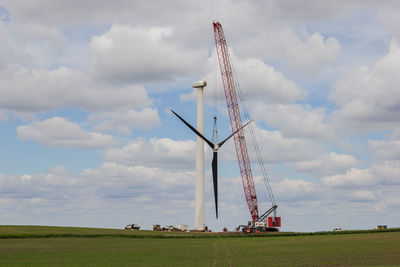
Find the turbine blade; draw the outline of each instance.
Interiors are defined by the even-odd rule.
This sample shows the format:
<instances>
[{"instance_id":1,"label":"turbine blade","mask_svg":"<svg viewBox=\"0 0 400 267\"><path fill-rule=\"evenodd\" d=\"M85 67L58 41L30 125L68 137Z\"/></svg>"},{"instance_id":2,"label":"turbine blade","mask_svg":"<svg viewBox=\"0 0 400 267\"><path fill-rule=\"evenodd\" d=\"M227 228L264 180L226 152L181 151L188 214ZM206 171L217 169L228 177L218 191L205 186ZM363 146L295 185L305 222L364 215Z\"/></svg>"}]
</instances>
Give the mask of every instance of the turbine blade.
<instances>
[{"instance_id":1,"label":"turbine blade","mask_svg":"<svg viewBox=\"0 0 400 267\"><path fill-rule=\"evenodd\" d=\"M187 122L180 116L172 110L171 111L184 123L197 135L201 138L212 148L214 148L214 144L207 139L199 132L192 126Z\"/></svg>"},{"instance_id":2,"label":"turbine blade","mask_svg":"<svg viewBox=\"0 0 400 267\"><path fill-rule=\"evenodd\" d=\"M226 138L226 139L219 143L218 146L220 147L228 140L233 136L240 130L242 129L250 123L252 122L252 120L248 122L239 129L237 130Z\"/></svg>"},{"instance_id":3,"label":"turbine blade","mask_svg":"<svg viewBox=\"0 0 400 267\"><path fill-rule=\"evenodd\" d=\"M213 155L212 165L213 179L214 193L215 203L216 217L218 220L218 152L214 150Z\"/></svg>"}]
</instances>

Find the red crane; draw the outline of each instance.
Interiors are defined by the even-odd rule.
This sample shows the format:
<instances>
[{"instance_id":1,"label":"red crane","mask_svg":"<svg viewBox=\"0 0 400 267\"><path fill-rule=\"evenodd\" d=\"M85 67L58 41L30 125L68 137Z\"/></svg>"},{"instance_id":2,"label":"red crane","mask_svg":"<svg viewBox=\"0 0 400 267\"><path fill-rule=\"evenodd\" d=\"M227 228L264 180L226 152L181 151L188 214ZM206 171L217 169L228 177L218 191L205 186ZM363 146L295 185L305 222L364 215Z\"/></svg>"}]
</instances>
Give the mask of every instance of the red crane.
<instances>
[{"instance_id":1,"label":"red crane","mask_svg":"<svg viewBox=\"0 0 400 267\"><path fill-rule=\"evenodd\" d=\"M213 22L215 42L222 79L227 105L232 131L233 132L239 132L239 134L234 135L234 142L244 190L246 200L252 219L252 223L248 225L251 229L261 226L265 223L264 228L269 228L265 226L280 226L280 217L276 217L276 212L277 206L274 199L270 185L266 176L264 176L272 203L272 208L260 216L258 208L258 202L248 152L242 123L237 94L238 88L235 78L227 45L222 26L219 22ZM268 222L272 221L272 225L267 225L266 218L271 212L274 212L274 217L269 217ZM249 230L249 229L243 226L244 230ZM258 144L256 147L256 151L258 151ZM262 169L264 170L263 164L261 164ZM259 161L262 160L260 156Z\"/></svg>"}]
</instances>

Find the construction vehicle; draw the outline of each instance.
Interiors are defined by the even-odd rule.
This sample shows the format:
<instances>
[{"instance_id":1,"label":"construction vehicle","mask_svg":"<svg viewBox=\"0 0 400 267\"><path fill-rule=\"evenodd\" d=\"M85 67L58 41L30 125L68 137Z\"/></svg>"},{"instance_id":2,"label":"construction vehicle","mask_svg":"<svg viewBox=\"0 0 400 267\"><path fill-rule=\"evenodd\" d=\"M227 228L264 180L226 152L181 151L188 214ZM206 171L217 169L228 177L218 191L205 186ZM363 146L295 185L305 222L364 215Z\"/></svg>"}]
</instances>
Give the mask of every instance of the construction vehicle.
<instances>
[{"instance_id":1,"label":"construction vehicle","mask_svg":"<svg viewBox=\"0 0 400 267\"><path fill-rule=\"evenodd\" d=\"M157 224L153 224L153 231L161 231L178 232L185 232L189 230L189 226L184 224L182 224L170 225L165 227L161 227L161 225Z\"/></svg>"},{"instance_id":2,"label":"construction vehicle","mask_svg":"<svg viewBox=\"0 0 400 267\"><path fill-rule=\"evenodd\" d=\"M387 230L387 225L377 225L377 228L375 229L380 230Z\"/></svg>"},{"instance_id":3,"label":"construction vehicle","mask_svg":"<svg viewBox=\"0 0 400 267\"><path fill-rule=\"evenodd\" d=\"M125 230L139 230L140 228L141 227L137 224L129 224L125 226Z\"/></svg>"},{"instance_id":4,"label":"construction vehicle","mask_svg":"<svg viewBox=\"0 0 400 267\"><path fill-rule=\"evenodd\" d=\"M166 227L166 231L177 232L185 232L189 230L189 226L187 225L181 224L177 224L175 225L171 225Z\"/></svg>"},{"instance_id":5,"label":"construction vehicle","mask_svg":"<svg viewBox=\"0 0 400 267\"><path fill-rule=\"evenodd\" d=\"M153 231L166 231L166 228L165 227L161 227L161 225L159 224L153 224Z\"/></svg>"},{"instance_id":6,"label":"construction vehicle","mask_svg":"<svg viewBox=\"0 0 400 267\"><path fill-rule=\"evenodd\" d=\"M174 226L171 225L169 226L164 227L166 228L166 231L170 231L170 232L174 231L178 231L177 230Z\"/></svg>"},{"instance_id":7,"label":"construction vehicle","mask_svg":"<svg viewBox=\"0 0 400 267\"><path fill-rule=\"evenodd\" d=\"M232 65L228 48L222 27L219 22L213 22L215 42L218 59L230 121L231 127L233 133L239 131L233 136L237 158L240 170L244 192L247 204L252 220L246 225L239 225L236 229L241 230L247 233L273 231L278 231L281 226L281 218L277 216L277 205L270 185L268 176L262 160L260 151L251 125L249 125L249 129L262 174L267 187L268 194L273 206L261 215L259 213L258 202L246 142L241 117L241 113L239 108L238 95L246 119L250 121L250 117L247 111L243 96ZM269 217L272 212L273 215Z\"/></svg>"}]
</instances>

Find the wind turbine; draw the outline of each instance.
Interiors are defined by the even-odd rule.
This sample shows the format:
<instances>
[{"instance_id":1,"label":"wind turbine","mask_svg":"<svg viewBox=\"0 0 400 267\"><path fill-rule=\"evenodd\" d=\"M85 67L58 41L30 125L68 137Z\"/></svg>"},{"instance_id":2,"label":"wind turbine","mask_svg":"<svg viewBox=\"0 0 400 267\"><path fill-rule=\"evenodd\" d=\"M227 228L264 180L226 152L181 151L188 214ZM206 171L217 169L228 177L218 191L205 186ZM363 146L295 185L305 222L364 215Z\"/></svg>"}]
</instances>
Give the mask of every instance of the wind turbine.
<instances>
[{"instance_id":1,"label":"wind turbine","mask_svg":"<svg viewBox=\"0 0 400 267\"><path fill-rule=\"evenodd\" d=\"M211 147L213 151L212 167L213 179L214 195L215 201L216 217L218 220L218 151L226 141L227 141L239 131L249 124L251 121L248 122L236 131L227 137L227 138L220 142L216 144L210 141L206 138L191 125L175 112L172 110L170 111L173 113L184 123L197 135L202 139Z\"/></svg>"}]
</instances>

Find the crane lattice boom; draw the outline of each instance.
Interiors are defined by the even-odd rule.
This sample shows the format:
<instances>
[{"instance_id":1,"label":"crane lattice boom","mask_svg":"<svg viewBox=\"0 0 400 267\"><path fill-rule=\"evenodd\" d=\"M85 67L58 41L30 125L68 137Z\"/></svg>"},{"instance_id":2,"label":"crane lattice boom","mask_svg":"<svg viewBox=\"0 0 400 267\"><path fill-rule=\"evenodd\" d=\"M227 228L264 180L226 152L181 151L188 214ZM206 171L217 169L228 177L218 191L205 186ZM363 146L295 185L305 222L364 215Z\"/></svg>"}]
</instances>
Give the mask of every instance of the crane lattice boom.
<instances>
[{"instance_id":1,"label":"crane lattice boom","mask_svg":"<svg viewBox=\"0 0 400 267\"><path fill-rule=\"evenodd\" d=\"M257 221L259 218L258 203L248 152L244 132L242 128L242 122L238 102L233 72L227 44L221 24L217 22L213 22L214 30L215 42L218 58L223 84L226 99L230 120L232 132L240 131L234 137L234 142L241 175L246 201L253 221Z\"/></svg>"}]
</instances>

